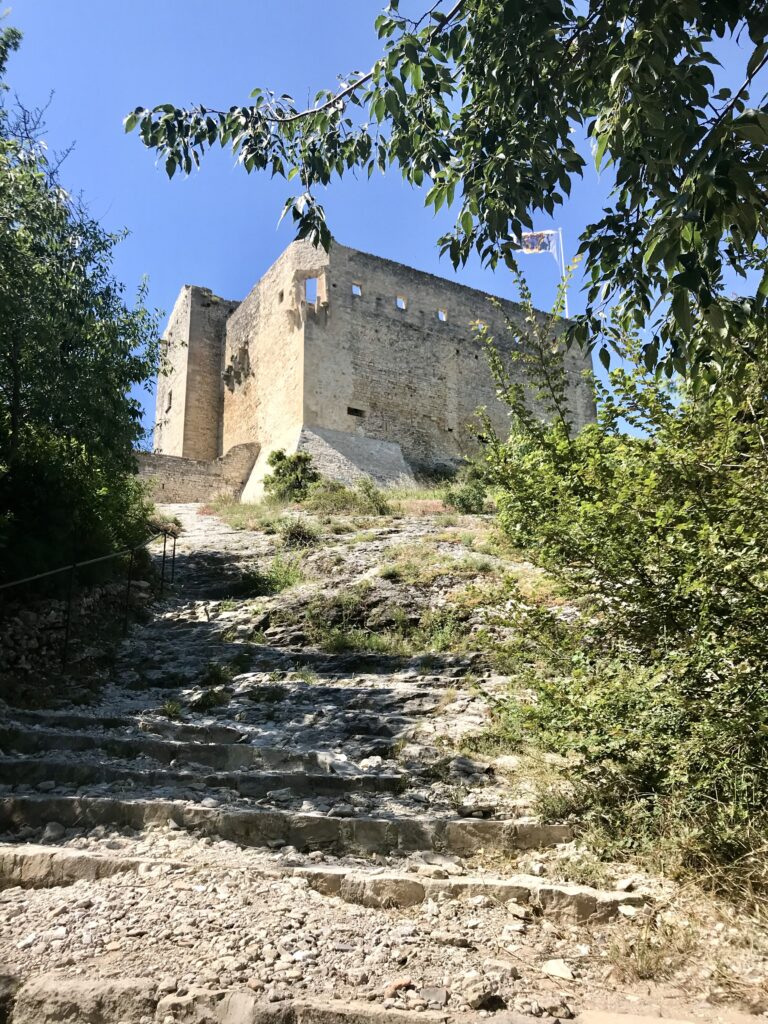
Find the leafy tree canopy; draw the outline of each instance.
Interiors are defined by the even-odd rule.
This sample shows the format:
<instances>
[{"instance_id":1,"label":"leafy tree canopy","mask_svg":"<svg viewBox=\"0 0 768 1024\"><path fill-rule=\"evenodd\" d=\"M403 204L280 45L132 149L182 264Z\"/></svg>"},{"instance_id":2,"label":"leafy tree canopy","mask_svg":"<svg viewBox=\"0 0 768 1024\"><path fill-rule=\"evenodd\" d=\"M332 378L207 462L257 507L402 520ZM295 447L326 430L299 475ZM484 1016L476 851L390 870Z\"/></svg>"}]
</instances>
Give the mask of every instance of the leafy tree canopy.
<instances>
[{"instance_id":1,"label":"leafy tree canopy","mask_svg":"<svg viewBox=\"0 0 768 1024\"><path fill-rule=\"evenodd\" d=\"M536 214L554 214L586 167L579 140L586 131L598 167L611 167L616 179L608 208L582 235L580 251L587 261L587 308L570 335L584 345L599 345L602 359L629 329L651 328L642 356L647 366L691 374L711 384L718 380L725 362L751 361L745 326L756 318L763 325L768 283L765 242L768 213L768 106L750 104L756 78L768 62L768 13L763 0L551 0L438 0L418 22L403 16L396 0L375 20L384 53L369 73L351 72L336 91L318 93L313 109L299 110L290 97L255 88L250 104L223 110L162 104L150 110L137 106L124 123L164 157L167 173L189 172L215 143L232 149L247 172L262 170L300 180L303 188L285 204L302 236L328 247L331 235L312 190L357 167L372 173L397 165L408 182L427 188L427 206L457 206L456 226L439 243L457 267L476 249L486 264L513 263L523 230L532 228ZM716 86L713 40L734 33L749 52L743 85L735 90ZM758 269L763 274L755 294L736 300L727 294L726 275Z\"/></svg>"},{"instance_id":2,"label":"leafy tree canopy","mask_svg":"<svg viewBox=\"0 0 768 1024\"><path fill-rule=\"evenodd\" d=\"M101 553L142 538L146 530L146 509L136 481L133 451L143 436L141 404L128 393L137 385L149 385L158 367L158 318L143 306L143 291L136 306L125 303L123 286L112 275L113 252L123 235L107 233L59 183L56 164L40 141L43 112L2 105L3 77L8 56L20 43L20 33L8 27L0 31L0 577L11 578L52 568L72 558Z\"/></svg>"}]
</instances>

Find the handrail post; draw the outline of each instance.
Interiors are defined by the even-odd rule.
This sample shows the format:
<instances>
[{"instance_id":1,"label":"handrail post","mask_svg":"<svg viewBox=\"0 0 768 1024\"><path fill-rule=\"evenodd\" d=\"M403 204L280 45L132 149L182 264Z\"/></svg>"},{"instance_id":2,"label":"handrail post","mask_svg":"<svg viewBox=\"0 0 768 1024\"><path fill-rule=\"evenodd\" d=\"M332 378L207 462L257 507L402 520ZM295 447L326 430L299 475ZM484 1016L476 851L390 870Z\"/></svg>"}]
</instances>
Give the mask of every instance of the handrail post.
<instances>
[{"instance_id":1,"label":"handrail post","mask_svg":"<svg viewBox=\"0 0 768 1024\"><path fill-rule=\"evenodd\" d=\"M164 591L166 556L167 540L168 534L164 531L163 536L164 543L163 544L162 567L161 571L160 594L161 598Z\"/></svg>"},{"instance_id":2,"label":"handrail post","mask_svg":"<svg viewBox=\"0 0 768 1024\"><path fill-rule=\"evenodd\" d=\"M129 563L126 593L124 618L123 627L123 635L127 635L129 617L130 603L130 592L134 562L134 549L131 549Z\"/></svg>"},{"instance_id":3,"label":"handrail post","mask_svg":"<svg viewBox=\"0 0 768 1024\"><path fill-rule=\"evenodd\" d=\"M176 544L177 538L175 533L173 536L172 558L171 565L171 583L173 584L175 577L175 566L176 548Z\"/></svg>"},{"instance_id":4,"label":"handrail post","mask_svg":"<svg viewBox=\"0 0 768 1024\"><path fill-rule=\"evenodd\" d=\"M68 652L68 647L70 635L71 621L71 614L74 579L76 567L76 563L73 563L69 570L67 593L67 599L65 617L64 636L62 658L62 668L66 667Z\"/></svg>"}]
</instances>

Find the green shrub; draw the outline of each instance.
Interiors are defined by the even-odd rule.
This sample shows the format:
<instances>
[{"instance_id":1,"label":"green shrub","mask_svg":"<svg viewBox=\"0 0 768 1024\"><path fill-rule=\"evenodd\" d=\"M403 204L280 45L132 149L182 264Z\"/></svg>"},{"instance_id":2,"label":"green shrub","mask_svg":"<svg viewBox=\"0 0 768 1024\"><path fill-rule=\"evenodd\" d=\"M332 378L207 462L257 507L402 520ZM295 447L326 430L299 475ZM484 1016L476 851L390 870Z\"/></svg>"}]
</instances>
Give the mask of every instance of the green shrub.
<instances>
[{"instance_id":1,"label":"green shrub","mask_svg":"<svg viewBox=\"0 0 768 1024\"><path fill-rule=\"evenodd\" d=\"M284 546L291 548L301 548L313 546L320 541L320 533L318 529L303 519L285 519L282 524L279 531L281 535Z\"/></svg>"},{"instance_id":2,"label":"green shrub","mask_svg":"<svg viewBox=\"0 0 768 1024\"><path fill-rule=\"evenodd\" d=\"M179 702L174 700L166 700L161 708L162 714L170 720L180 719L182 710Z\"/></svg>"},{"instance_id":3,"label":"green shrub","mask_svg":"<svg viewBox=\"0 0 768 1024\"><path fill-rule=\"evenodd\" d=\"M207 690L191 699L189 703L190 710L198 712L206 712L228 705L231 699L231 695L223 688L213 688Z\"/></svg>"},{"instance_id":4,"label":"green shrub","mask_svg":"<svg viewBox=\"0 0 768 1024\"><path fill-rule=\"evenodd\" d=\"M305 507L312 512L327 514L349 514L382 516L391 514L392 509L384 492L368 477L363 477L353 487L349 487L338 481L323 479L312 485L304 502Z\"/></svg>"},{"instance_id":5,"label":"green shrub","mask_svg":"<svg viewBox=\"0 0 768 1024\"><path fill-rule=\"evenodd\" d=\"M482 514L489 510L489 503L487 473L485 467L476 463L468 463L457 475L453 482L444 490L443 500L446 505L462 514Z\"/></svg>"},{"instance_id":6,"label":"green shrub","mask_svg":"<svg viewBox=\"0 0 768 1024\"><path fill-rule=\"evenodd\" d=\"M609 386L595 385L599 421L576 432L571 425L562 352L551 344L552 325L547 325L516 348L550 421L533 416L525 393L490 346L491 366L512 411L513 434L503 442L489 433L488 461L493 473L501 524L512 543L549 571L584 611L580 625L546 620L520 603L516 630L529 644L528 680L539 696L523 716L528 733L577 758L589 802L619 835L654 842L662 835L686 836L684 859L692 866L710 858L735 861L768 837L768 600L768 399L764 386L768 362L765 341L754 335L755 364L738 401L699 392L649 375L634 359L634 346L627 345L625 366L611 372ZM527 660L517 651L518 667Z\"/></svg>"},{"instance_id":7,"label":"green shrub","mask_svg":"<svg viewBox=\"0 0 768 1024\"><path fill-rule=\"evenodd\" d=\"M487 495L486 486L480 479L447 488L444 497L445 504L462 514L481 514L487 511Z\"/></svg>"},{"instance_id":8,"label":"green shrub","mask_svg":"<svg viewBox=\"0 0 768 1024\"><path fill-rule=\"evenodd\" d=\"M312 466L312 458L310 453L300 451L289 455L283 450L276 450L269 455L267 461L273 472L264 478L264 490L275 499L298 502L305 498L311 485L320 479L319 474Z\"/></svg>"},{"instance_id":9,"label":"green shrub","mask_svg":"<svg viewBox=\"0 0 768 1024\"><path fill-rule=\"evenodd\" d=\"M201 672L198 682L200 686L213 687L223 685L230 682L234 675L234 670L229 664L225 664L213 662L209 662Z\"/></svg>"}]
</instances>

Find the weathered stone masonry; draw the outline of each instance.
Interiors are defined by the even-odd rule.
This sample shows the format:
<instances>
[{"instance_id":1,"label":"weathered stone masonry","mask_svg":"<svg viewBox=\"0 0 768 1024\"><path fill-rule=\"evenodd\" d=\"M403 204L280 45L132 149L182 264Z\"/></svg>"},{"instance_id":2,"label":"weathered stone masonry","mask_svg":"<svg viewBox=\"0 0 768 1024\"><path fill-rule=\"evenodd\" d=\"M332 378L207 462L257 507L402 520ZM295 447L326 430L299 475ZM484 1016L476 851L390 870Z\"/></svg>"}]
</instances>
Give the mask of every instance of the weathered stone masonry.
<instances>
[{"instance_id":1,"label":"weathered stone masonry","mask_svg":"<svg viewBox=\"0 0 768 1024\"><path fill-rule=\"evenodd\" d=\"M248 481L258 453L258 444L244 444L232 447L226 455L213 460L198 460L156 453L137 453L138 473L139 477L150 484L154 500L164 503L187 503L213 500L221 496L239 497Z\"/></svg>"},{"instance_id":2,"label":"weathered stone masonry","mask_svg":"<svg viewBox=\"0 0 768 1024\"><path fill-rule=\"evenodd\" d=\"M498 431L506 432L508 411L498 400L481 345L470 328L478 319L489 325L502 352L513 344L504 328L504 316L521 317L520 307L503 299L498 309L486 294L335 243L329 254L305 242L292 243L242 302L224 300L199 287L185 286L176 303L166 331L167 372L158 381L155 449L160 454L211 461L242 444L255 445L259 453L241 496L245 501L259 496L269 454L277 448L311 451L322 472L348 482L365 473L384 483L412 476L413 471L454 463L477 447L471 425L478 407L485 407ZM569 404L577 427L595 419L592 396L581 376L590 361L574 349L566 357L570 383Z\"/></svg>"}]
</instances>

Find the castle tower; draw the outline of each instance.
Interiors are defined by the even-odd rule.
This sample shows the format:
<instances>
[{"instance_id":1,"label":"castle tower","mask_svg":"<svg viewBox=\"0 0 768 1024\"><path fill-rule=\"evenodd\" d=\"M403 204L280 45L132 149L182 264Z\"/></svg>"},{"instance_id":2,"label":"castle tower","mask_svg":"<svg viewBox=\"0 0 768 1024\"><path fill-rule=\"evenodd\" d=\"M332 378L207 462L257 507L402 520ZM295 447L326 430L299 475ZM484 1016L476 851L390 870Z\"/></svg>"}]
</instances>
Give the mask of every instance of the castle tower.
<instances>
[{"instance_id":1,"label":"castle tower","mask_svg":"<svg viewBox=\"0 0 768 1024\"><path fill-rule=\"evenodd\" d=\"M187 285L181 291L174 306L163 341L163 365L157 387L154 447L156 451L192 459L210 461L222 454L221 426L223 397L222 366L227 319L238 303L220 299L208 289Z\"/></svg>"}]
</instances>

